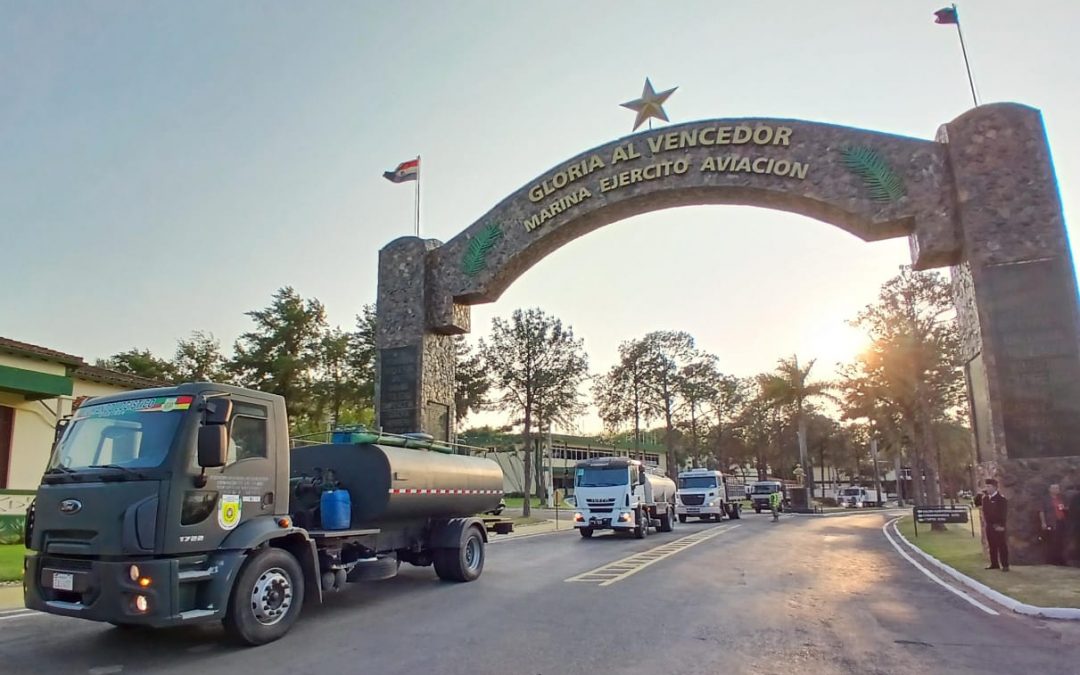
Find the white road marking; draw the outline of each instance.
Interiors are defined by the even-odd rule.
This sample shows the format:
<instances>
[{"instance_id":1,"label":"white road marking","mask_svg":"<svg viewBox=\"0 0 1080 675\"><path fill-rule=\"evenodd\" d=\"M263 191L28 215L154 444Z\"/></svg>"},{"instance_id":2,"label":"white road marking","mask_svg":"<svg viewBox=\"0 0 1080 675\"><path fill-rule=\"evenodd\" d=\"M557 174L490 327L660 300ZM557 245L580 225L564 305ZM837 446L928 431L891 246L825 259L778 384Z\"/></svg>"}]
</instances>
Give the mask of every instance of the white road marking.
<instances>
[{"instance_id":1,"label":"white road marking","mask_svg":"<svg viewBox=\"0 0 1080 675\"><path fill-rule=\"evenodd\" d=\"M122 672L124 667L121 665L111 665L109 666L104 666L91 668L87 671L89 675L113 675Z\"/></svg>"},{"instance_id":2,"label":"white road marking","mask_svg":"<svg viewBox=\"0 0 1080 675\"><path fill-rule=\"evenodd\" d=\"M714 537L739 527L741 525L734 525L724 528L716 527L675 540L640 553L638 553L566 579L565 582L577 582L594 583L602 587L611 585L641 571L649 566Z\"/></svg>"},{"instance_id":3,"label":"white road marking","mask_svg":"<svg viewBox=\"0 0 1080 675\"><path fill-rule=\"evenodd\" d=\"M945 582L935 575L909 555L893 538L888 531L888 526L894 526L900 518L898 517L885 524L882 528L882 532L893 547L909 562L926 576L949 591L981 610L991 615L1000 615L997 611L980 602L964 592Z\"/></svg>"},{"instance_id":4,"label":"white road marking","mask_svg":"<svg viewBox=\"0 0 1080 675\"><path fill-rule=\"evenodd\" d=\"M37 611L25 609L17 612L14 612L0 616L0 621L34 617L45 616L45 614Z\"/></svg>"}]
</instances>

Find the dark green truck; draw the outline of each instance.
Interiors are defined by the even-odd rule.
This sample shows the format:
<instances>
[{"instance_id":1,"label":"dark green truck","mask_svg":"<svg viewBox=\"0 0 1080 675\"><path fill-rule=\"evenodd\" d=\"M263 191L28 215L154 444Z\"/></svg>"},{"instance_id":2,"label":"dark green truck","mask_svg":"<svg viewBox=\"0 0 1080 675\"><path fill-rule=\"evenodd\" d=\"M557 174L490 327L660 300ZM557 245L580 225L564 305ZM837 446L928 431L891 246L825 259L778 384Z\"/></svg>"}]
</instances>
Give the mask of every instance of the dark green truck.
<instances>
[{"instance_id":1,"label":"dark green truck","mask_svg":"<svg viewBox=\"0 0 1080 675\"><path fill-rule=\"evenodd\" d=\"M26 520L25 605L39 611L126 626L160 627L222 621L228 633L246 644L261 644L281 637L298 617L305 602L321 602L323 593L342 589L348 582L392 578L402 562L434 567L440 579L471 582L482 573L488 531L509 532L510 522L477 515L498 507L504 482L499 466L488 459L432 450L433 444L415 438L378 436L361 443L290 445L285 401L279 396L213 383L193 383L96 398L80 406L59 432L50 461ZM330 489L347 490L352 499L346 529L321 529L320 495Z\"/></svg>"}]
</instances>

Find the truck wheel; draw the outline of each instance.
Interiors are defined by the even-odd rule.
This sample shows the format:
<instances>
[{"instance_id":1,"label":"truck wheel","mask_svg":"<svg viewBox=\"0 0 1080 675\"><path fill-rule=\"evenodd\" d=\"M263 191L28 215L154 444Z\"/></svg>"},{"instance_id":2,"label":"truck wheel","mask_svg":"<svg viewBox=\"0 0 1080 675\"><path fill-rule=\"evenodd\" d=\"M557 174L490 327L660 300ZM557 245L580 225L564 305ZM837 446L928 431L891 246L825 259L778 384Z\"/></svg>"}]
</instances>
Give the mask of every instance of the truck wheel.
<instances>
[{"instance_id":1,"label":"truck wheel","mask_svg":"<svg viewBox=\"0 0 1080 675\"><path fill-rule=\"evenodd\" d=\"M678 517L679 522L682 523L686 523L687 521L687 516L684 514L680 514Z\"/></svg>"},{"instance_id":2,"label":"truck wheel","mask_svg":"<svg viewBox=\"0 0 1080 675\"><path fill-rule=\"evenodd\" d=\"M648 533L648 526L646 522L646 517L647 517L643 511L637 511L636 526L634 530L634 536L638 539L643 539Z\"/></svg>"},{"instance_id":3,"label":"truck wheel","mask_svg":"<svg viewBox=\"0 0 1080 675\"><path fill-rule=\"evenodd\" d=\"M737 520L741 518L741 508L739 504L733 504L728 518Z\"/></svg>"},{"instance_id":4,"label":"truck wheel","mask_svg":"<svg viewBox=\"0 0 1080 675\"><path fill-rule=\"evenodd\" d=\"M579 528L579 533L582 538L592 538L594 531L590 528Z\"/></svg>"},{"instance_id":5,"label":"truck wheel","mask_svg":"<svg viewBox=\"0 0 1080 675\"><path fill-rule=\"evenodd\" d=\"M755 506L754 509L755 513L760 514L761 512L761 508L757 506Z\"/></svg>"},{"instance_id":6,"label":"truck wheel","mask_svg":"<svg viewBox=\"0 0 1080 675\"><path fill-rule=\"evenodd\" d=\"M673 529L673 517L671 511L667 510L660 518L659 532L671 532Z\"/></svg>"},{"instance_id":7,"label":"truck wheel","mask_svg":"<svg viewBox=\"0 0 1080 675\"><path fill-rule=\"evenodd\" d=\"M481 535L476 528L470 527L466 532L459 547L452 549L438 549L434 551L434 567L439 578L448 581L465 582L472 581L479 577L483 569L485 557L484 543Z\"/></svg>"},{"instance_id":8,"label":"truck wheel","mask_svg":"<svg viewBox=\"0 0 1080 675\"><path fill-rule=\"evenodd\" d=\"M298 561L287 551L276 548L264 548L251 555L245 564L234 586L223 623L229 636L247 645L265 644L281 637L289 630L300 614L304 595L304 577Z\"/></svg>"}]
</instances>

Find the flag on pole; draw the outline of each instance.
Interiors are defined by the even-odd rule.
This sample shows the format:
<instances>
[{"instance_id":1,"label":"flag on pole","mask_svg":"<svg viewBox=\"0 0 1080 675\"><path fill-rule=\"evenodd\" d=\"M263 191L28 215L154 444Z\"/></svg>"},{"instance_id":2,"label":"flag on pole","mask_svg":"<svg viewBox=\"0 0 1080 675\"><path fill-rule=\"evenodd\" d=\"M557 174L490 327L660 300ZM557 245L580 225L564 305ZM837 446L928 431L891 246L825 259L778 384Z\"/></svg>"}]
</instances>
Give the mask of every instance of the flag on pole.
<instances>
[{"instance_id":1,"label":"flag on pole","mask_svg":"<svg viewBox=\"0 0 1080 675\"><path fill-rule=\"evenodd\" d=\"M418 180L420 162L417 158L399 164L395 170L389 171L383 173L384 178L394 183L399 183Z\"/></svg>"},{"instance_id":2,"label":"flag on pole","mask_svg":"<svg viewBox=\"0 0 1080 675\"><path fill-rule=\"evenodd\" d=\"M958 24L958 14L955 6L941 9L934 12L935 18L935 23L940 24Z\"/></svg>"},{"instance_id":3,"label":"flag on pole","mask_svg":"<svg viewBox=\"0 0 1080 675\"><path fill-rule=\"evenodd\" d=\"M957 30L969 83L974 105L978 107L979 103L972 75L963 35L958 15L957 5L953 4L951 6L937 10L934 14L936 24L951 25L955 25Z\"/></svg>"}]
</instances>

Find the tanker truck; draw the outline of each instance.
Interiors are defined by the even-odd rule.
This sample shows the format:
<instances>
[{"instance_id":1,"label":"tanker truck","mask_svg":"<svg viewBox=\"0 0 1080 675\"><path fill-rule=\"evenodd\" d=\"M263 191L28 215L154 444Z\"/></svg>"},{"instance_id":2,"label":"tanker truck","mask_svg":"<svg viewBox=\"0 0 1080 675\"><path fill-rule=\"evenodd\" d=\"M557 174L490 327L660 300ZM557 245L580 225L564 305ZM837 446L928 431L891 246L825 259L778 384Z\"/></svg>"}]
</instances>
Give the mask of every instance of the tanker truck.
<instances>
[{"instance_id":1,"label":"tanker truck","mask_svg":"<svg viewBox=\"0 0 1080 675\"><path fill-rule=\"evenodd\" d=\"M483 571L489 531L508 533L513 525L504 519L476 516L499 506L504 481L500 467L490 460L459 454L424 439L376 434L350 438L351 443L311 443L290 449L285 401L281 396L205 382L98 397L78 407L61 431L26 519L25 606L44 612L126 626L160 627L222 621L229 636L252 646L283 637L299 616L304 603L321 603L324 594L340 590L348 583L394 577L401 563L433 567L439 579L457 582L474 581Z\"/></svg>"},{"instance_id":2,"label":"tanker truck","mask_svg":"<svg viewBox=\"0 0 1080 675\"><path fill-rule=\"evenodd\" d=\"M662 532L673 531L675 519L675 483L660 472L645 465L641 461L620 457L605 457L579 461L575 467L575 505L574 526L582 537L590 538L596 530L608 529L624 532L632 532L637 539L645 538L651 526Z\"/></svg>"}]
</instances>

